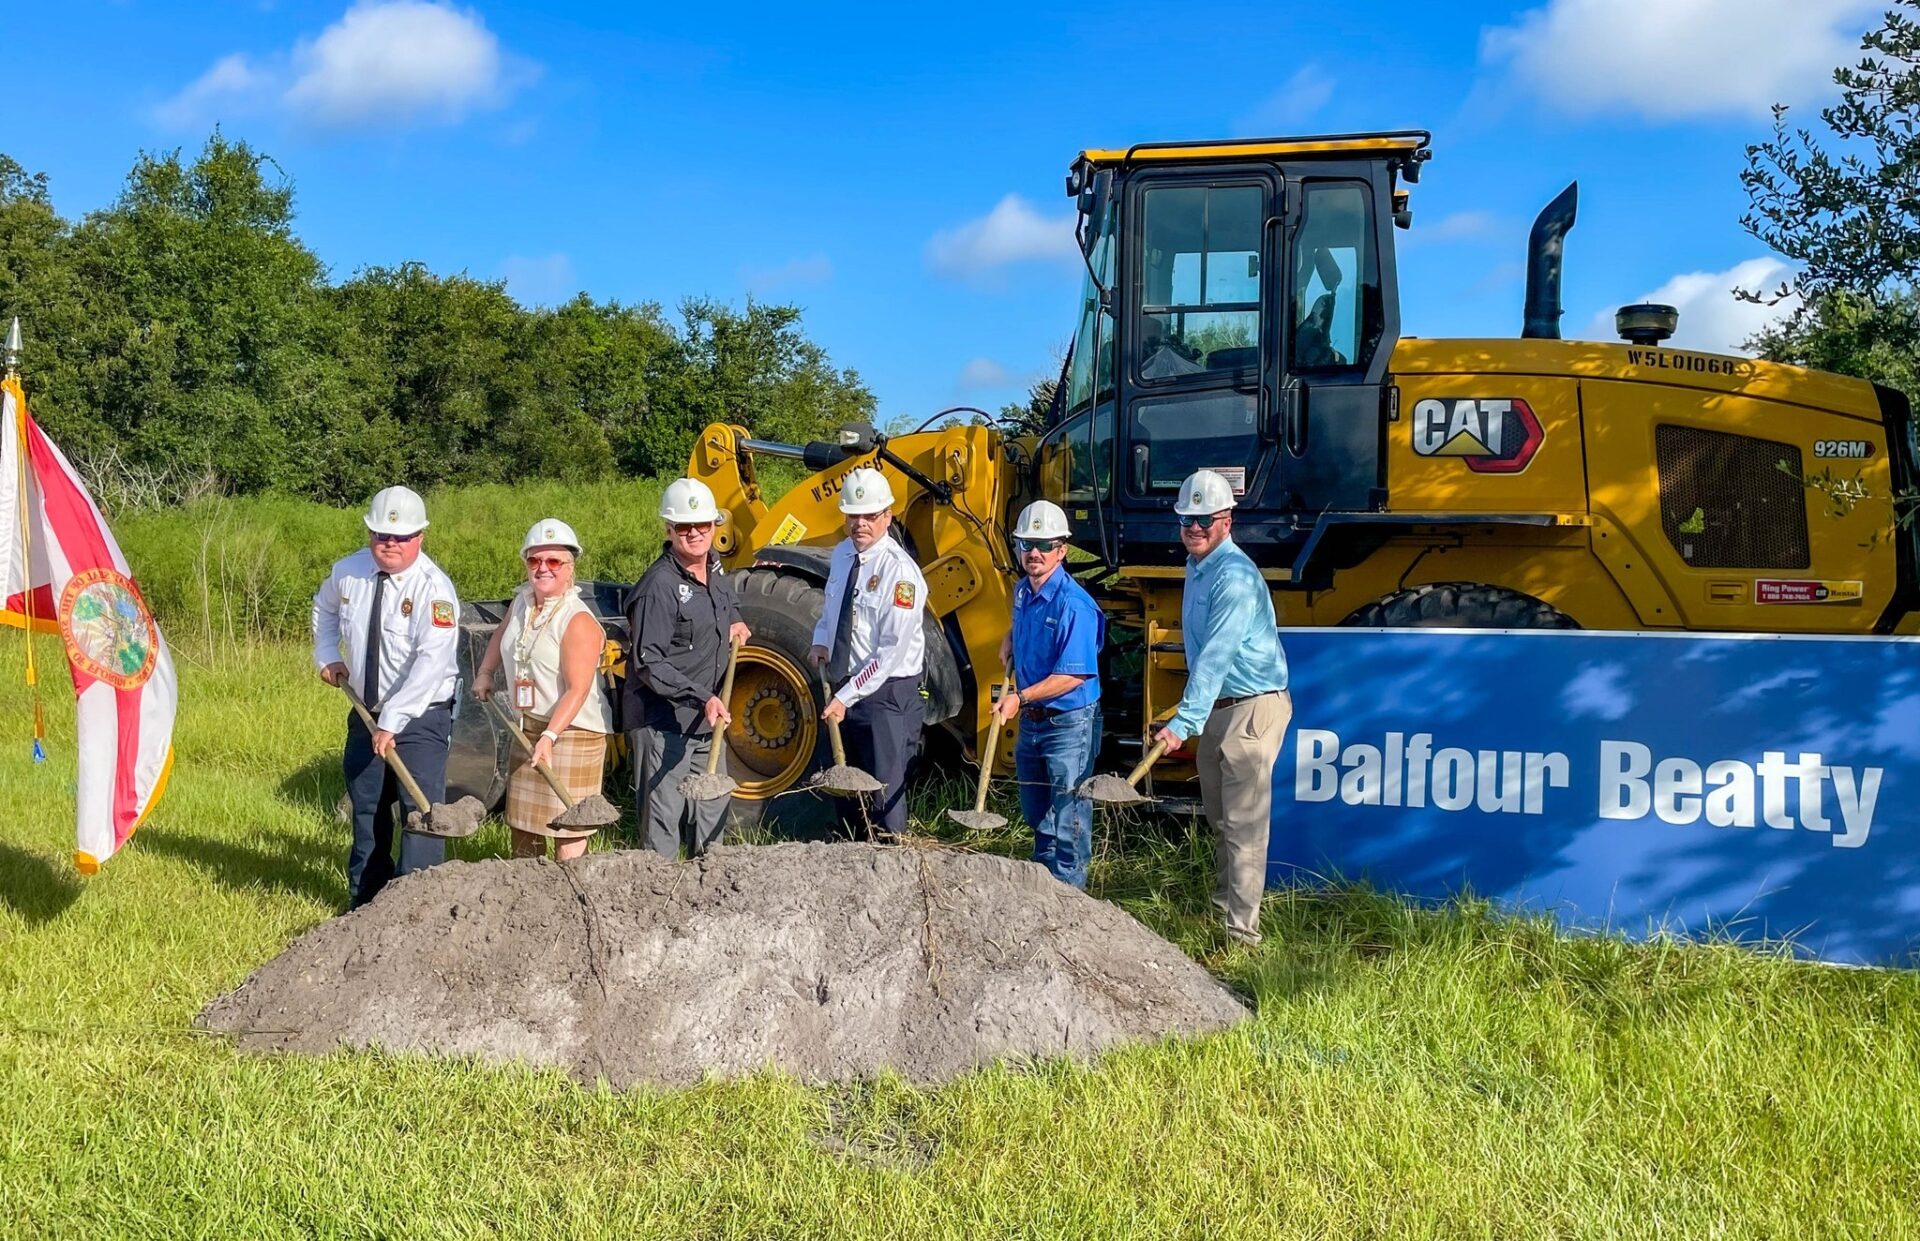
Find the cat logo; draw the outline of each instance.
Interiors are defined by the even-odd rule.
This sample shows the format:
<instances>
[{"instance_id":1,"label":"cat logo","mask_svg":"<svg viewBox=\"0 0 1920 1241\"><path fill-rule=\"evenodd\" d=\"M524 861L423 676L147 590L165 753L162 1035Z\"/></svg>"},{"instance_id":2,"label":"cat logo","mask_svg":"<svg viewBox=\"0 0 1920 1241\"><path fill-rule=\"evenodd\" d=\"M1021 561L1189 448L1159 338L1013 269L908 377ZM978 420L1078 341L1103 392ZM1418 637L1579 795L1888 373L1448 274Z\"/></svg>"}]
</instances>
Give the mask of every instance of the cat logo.
<instances>
[{"instance_id":1,"label":"cat logo","mask_svg":"<svg viewBox=\"0 0 1920 1241\"><path fill-rule=\"evenodd\" d=\"M1540 422L1525 401L1517 398L1488 399L1480 398L1424 399L1415 404L1412 417L1412 446L1416 454L1425 457L1460 457L1473 472L1507 474L1522 472L1530 462L1545 437Z\"/></svg>"}]
</instances>

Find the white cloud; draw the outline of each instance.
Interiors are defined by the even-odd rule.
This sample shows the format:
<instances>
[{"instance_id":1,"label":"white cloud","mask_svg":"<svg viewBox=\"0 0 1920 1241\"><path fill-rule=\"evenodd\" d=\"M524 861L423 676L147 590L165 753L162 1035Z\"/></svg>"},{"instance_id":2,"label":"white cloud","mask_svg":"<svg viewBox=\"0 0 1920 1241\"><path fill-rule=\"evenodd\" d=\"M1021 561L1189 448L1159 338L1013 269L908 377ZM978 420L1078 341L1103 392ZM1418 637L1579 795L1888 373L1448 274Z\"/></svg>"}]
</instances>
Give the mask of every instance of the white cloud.
<instances>
[{"instance_id":1,"label":"white cloud","mask_svg":"<svg viewBox=\"0 0 1920 1241\"><path fill-rule=\"evenodd\" d=\"M830 259L822 253L806 257L799 258L771 267L743 267L740 272L742 283L756 293L803 285L813 285L825 283L832 278L834 270Z\"/></svg>"},{"instance_id":2,"label":"white cloud","mask_svg":"<svg viewBox=\"0 0 1920 1241\"><path fill-rule=\"evenodd\" d=\"M1429 224L1423 224L1416 215L1413 229L1407 234L1408 240L1447 242L1484 239L1495 235L1502 229L1502 221L1492 213L1478 210L1466 210L1444 216Z\"/></svg>"},{"instance_id":3,"label":"white cloud","mask_svg":"<svg viewBox=\"0 0 1920 1241\"><path fill-rule=\"evenodd\" d=\"M156 118L169 126L199 125L225 109L266 107L270 101L295 119L320 127L394 126L420 122L455 123L472 112L499 106L538 71L532 64L508 55L477 13L430 0L361 0L312 38L299 40L291 50L253 59L239 52L222 58L197 80L156 109Z\"/></svg>"},{"instance_id":4,"label":"white cloud","mask_svg":"<svg viewBox=\"0 0 1920 1241\"><path fill-rule=\"evenodd\" d=\"M1243 134L1270 134L1281 133L1310 119L1333 97L1336 81L1316 64L1307 64L1297 71L1275 92L1235 122L1236 131Z\"/></svg>"},{"instance_id":5,"label":"white cloud","mask_svg":"<svg viewBox=\"0 0 1920 1241\"><path fill-rule=\"evenodd\" d=\"M514 298L526 306L554 305L569 299L579 290L580 285L571 261L565 253L557 252L542 256L511 256L501 263L500 272Z\"/></svg>"},{"instance_id":6,"label":"white cloud","mask_svg":"<svg viewBox=\"0 0 1920 1241\"><path fill-rule=\"evenodd\" d=\"M1762 329L1791 313L1797 303L1792 298L1777 305L1754 304L1737 299L1732 292L1735 287L1766 294L1790 276L1792 270L1777 257L1750 259L1722 272L1694 272L1677 275L1659 287L1629 300L1635 303L1651 302L1675 306L1680 314L1676 334L1667 345L1721 353L1745 353L1743 343ZM1587 340L1618 340L1613 306L1594 315L1585 331Z\"/></svg>"},{"instance_id":7,"label":"white cloud","mask_svg":"<svg viewBox=\"0 0 1920 1241\"><path fill-rule=\"evenodd\" d=\"M958 380L958 388L964 392L1006 387L1012 382L1012 377L1003 366L989 358L978 357L969 361L962 370Z\"/></svg>"},{"instance_id":8,"label":"white cloud","mask_svg":"<svg viewBox=\"0 0 1920 1241\"><path fill-rule=\"evenodd\" d=\"M1484 29L1479 50L1483 66L1511 72L1517 84L1565 111L1585 115L1625 109L1655 120L1708 115L1764 116L1773 103L1801 103L1825 93L1835 66L1855 61L1860 39L1882 0L1665 0L1661 3L1624 7L1615 0L1549 0L1545 6L1521 14L1514 25Z\"/></svg>"},{"instance_id":9,"label":"white cloud","mask_svg":"<svg viewBox=\"0 0 1920 1241\"><path fill-rule=\"evenodd\" d=\"M356 4L311 42L303 41L292 53L298 76L285 95L288 106L324 125L350 126L378 120L427 118L457 120L473 109L494 105L508 92L507 67L498 42L476 13L422 0L377 0Z\"/></svg>"},{"instance_id":10,"label":"white cloud","mask_svg":"<svg viewBox=\"0 0 1920 1241\"><path fill-rule=\"evenodd\" d=\"M1075 218L1071 211L1045 216L1019 194L1008 194L985 216L934 235L926 245L926 260L935 271L950 276L975 276L1009 264L1037 261L1078 262L1078 249L1073 233Z\"/></svg>"},{"instance_id":11,"label":"white cloud","mask_svg":"<svg viewBox=\"0 0 1920 1241\"><path fill-rule=\"evenodd\" d=\"M220 59L196 80L155 109L155 117L164 125L177 128L199 128L226 115L255 110L264 104L272 92L274 82L272 74L254 66L245 54L234 53Z\"/></svg>"}]
</instances>

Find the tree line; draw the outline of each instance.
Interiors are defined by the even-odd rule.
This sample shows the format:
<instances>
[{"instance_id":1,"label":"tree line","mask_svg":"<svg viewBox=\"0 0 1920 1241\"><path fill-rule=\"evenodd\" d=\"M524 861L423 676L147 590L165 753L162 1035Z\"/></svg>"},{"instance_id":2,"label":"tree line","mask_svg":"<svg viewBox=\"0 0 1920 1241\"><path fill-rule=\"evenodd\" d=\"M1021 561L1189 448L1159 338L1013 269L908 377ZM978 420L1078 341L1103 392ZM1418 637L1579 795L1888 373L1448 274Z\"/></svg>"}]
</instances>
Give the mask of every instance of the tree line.
<instances>
[{"instance_id":1,"label":"tree line","mask_svg":"<svg viewBox=\"0 0 1920 1241\"><path fill-rule=\"evenodd\" d=\"M687 299L671 317L659 304L597 301L583 293L551 309L520 306L501 282L434 273L418 262L365 269L338 283L294 231L294 185L269 157L216 131L197 155L141 153L112 205L70 222L53 209L47 177L0 153L0 316L20 316L29 341L21 369L35 417L81 463L147 481L146 496L278 492L348 504L397 479L418 487L534 477L581 479L682 470L697 430L715 420L740 421L765 438L808 440L847 420L872 420L876 402L855 371L835 367L791 306Z\"/></svg>"}]
</instances>

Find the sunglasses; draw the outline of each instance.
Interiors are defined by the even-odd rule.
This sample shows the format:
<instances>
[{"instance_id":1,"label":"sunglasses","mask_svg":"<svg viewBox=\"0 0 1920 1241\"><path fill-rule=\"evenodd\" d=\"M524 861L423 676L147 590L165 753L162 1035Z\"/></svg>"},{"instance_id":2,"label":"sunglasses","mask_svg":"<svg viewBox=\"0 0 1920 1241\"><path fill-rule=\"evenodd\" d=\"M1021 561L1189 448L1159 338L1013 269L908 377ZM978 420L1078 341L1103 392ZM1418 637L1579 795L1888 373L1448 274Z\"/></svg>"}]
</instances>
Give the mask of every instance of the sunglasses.
<instances>
[{"instance_id":1,"label":"sunglasses","mask_svg":"<svg viewBox=\"0 0 1920 1241\"><path fill-rule=\"evenodd\" d=\"M419 532L408 534L397 534L382 532L375 532L373 536L375 541L379 543L407 543L419 538Z\"/></svg>"},{"instance_id":2,"label":"sunglasses","mask_svg":"<svg viewBox=\"0 0 1920 1241\"><path fill-rule=\"evenodd\" d=\"M1196 528L1203 532L1210 531L1221 515L1217 514L1204 514L1202 515L1180 515L1178 519L1180 525L1183 529L1190 528Z\"/></svg>"},{"instance_id":3,"label":"sunglasses","mask_svg":"<svg viewBox=\"0 0 1920 1241\"><path fill-rule=\"evenodd\" d=\"M709 522L700 523L680 523L673 525L673 532L678 535L689 536L697 534L712 532L715 523Z\"/></svg>"},{"instance_id":4,"label":"sunglasses","mask_svg":"<svg viewBox=\"0 0 1920 1241\"><path fill-rule=\"evenodd\" d=\"M531 556L526 559L526 563L530 569L535 570L545 569L557 572L561 568L568 566L573 562L568 558L546 556Z\"/></svg>"},{"instance_id":5,"label":"sunglasses","mask_svg":"<svg viewBox=\"0 0 1920 1241\"><path fill-rule=\"evenodd\" d=\"M1036 539L1018 538L1014 540L1015 549L1023 554L1031 552L1051 552L1064 546L1064 541L1053 539Z\"/></svg>"}]
</instances>

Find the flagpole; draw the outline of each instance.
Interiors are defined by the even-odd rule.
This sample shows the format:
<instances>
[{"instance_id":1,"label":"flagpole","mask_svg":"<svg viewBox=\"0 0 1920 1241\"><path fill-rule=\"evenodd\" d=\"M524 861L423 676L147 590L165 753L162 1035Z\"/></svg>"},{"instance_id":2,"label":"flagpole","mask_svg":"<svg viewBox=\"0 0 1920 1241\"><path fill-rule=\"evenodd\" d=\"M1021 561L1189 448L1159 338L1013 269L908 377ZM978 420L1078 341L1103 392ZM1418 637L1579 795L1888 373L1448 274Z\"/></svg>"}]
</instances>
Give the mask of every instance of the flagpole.
<instances>
[{"instance_id":1,"label":"flagpole","mask_svg":"<svg viewBox=\"0 0 1920 1241\"><path fill-rule=\"evenodd\" d=\"M19 317L12 318L5 342L6 380L16 391L15 431L18 444L18 515L22 561L23 606L25 619L26 680L33 709L33 758L36 764L46 761L44 708L39 690L34 639L35 623L31 560L31 527L28 494L29 471L27 463L26 406L18 372L22 341Z\"/></svg>"}]
</instances>

